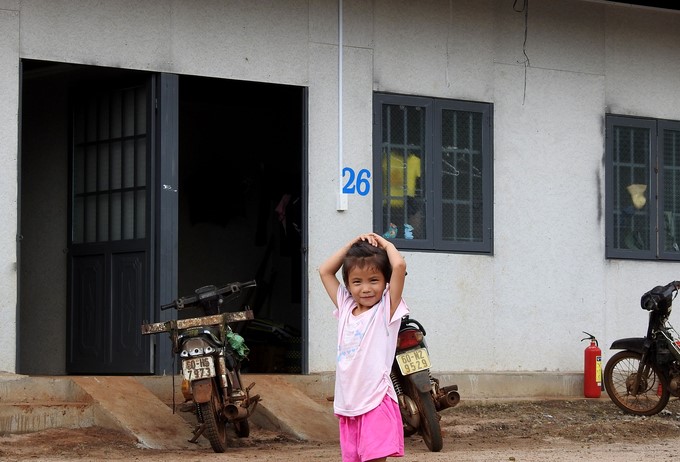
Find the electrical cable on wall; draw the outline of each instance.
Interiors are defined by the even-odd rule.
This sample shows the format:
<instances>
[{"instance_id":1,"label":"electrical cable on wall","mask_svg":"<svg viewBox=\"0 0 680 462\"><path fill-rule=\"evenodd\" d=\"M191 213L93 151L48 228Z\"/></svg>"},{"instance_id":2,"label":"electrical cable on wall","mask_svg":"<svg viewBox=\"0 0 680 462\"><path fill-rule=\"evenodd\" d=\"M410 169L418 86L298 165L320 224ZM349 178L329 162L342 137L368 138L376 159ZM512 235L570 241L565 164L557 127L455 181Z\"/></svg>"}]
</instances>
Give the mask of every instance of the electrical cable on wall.
<instances>
[{"instance_id":1,"label":"electrical cable on wall","mask_svg":"<svg viewBox=\"0 0 680 462\"><path fill-rule=\"evenodd\" d=\"M524 0L522 8L517 9L518 0L514 0L513 6L513 10L519 13L524 12L524 34L523 49L524 61L516 61L519 63L524 65L524 77L523 106L526 98L527 71L527 69L530 65L530 61L528 56L526 52L526 48L528 32L528 8L529 0Z\"/></svg>"}]
</instances>

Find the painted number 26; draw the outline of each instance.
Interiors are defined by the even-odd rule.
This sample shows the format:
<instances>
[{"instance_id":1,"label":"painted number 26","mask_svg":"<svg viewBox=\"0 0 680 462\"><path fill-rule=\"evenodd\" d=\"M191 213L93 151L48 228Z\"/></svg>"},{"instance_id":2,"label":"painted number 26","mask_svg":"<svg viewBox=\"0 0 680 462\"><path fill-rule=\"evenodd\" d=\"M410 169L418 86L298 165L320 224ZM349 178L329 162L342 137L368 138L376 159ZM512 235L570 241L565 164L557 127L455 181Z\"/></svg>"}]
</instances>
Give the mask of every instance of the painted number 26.
<instances>
[{"instance_id":1,"label":"painted number 26","mask_svg":"<svg viewBox=\"0 0 680 462\"><path fill-rule=\"evenodd\" d=\"M354 194L355 192L362 196L366 196L370 190L370 183L368 179L371 177L370 171L366 169L362 169L356 174L353 168L345 167L343 170L343 178L348 177L343 187L342 192L345 194Z\"/></svg>"}]
</instances>

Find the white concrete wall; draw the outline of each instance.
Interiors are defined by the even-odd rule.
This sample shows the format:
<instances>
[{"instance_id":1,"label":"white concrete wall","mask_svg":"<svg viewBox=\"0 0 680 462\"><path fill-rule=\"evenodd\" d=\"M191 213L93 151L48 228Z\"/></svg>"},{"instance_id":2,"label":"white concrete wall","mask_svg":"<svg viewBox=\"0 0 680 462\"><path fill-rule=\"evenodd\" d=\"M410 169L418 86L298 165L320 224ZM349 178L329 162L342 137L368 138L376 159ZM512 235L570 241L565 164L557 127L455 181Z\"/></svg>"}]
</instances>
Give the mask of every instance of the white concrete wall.
<instances>
[{"instance_id":1,"label":"white concrete wall","mask_svg":"<svg viewBox=\"0 0 680 462\"><path fill-rule=\"evenodd\" d=\"M0 371L14 372L16 367L17 293L17 254L16 250L18 203L17 163L18 153L19 72L19 16L16 6L17 2L1 1L0 6L0 217L0 307Z\"/></svg>"},{"instance_id":2,"label":"white concrete wall","mask_svg":"<svg viewBox=\"0 0 680 462\"><path fill-rule=\"evenodd\" d=\"M576 371L582 369L583 329L597 335L605 347L616 337L644 335L646 318L638 303L640 294L652 286L678 278L677 264L610 260L604 259L604 114L610 112L679 120L680 14L579 0L544 0L530 3L527 50L531 66L523 67L524 15L514 11L510 0L344 0L344 164L357 170L372 167L372 93L382 91L489 102L494 104L494 256L483 256L405 252L410 269L405 294L414 316L425 324L436 371ZM331 304L317 279L316 268L331 252L356 234L372 229L372 197L349 196L348 211L336 212L337 170L337 4L335 0L239 1L126 0L94 1L25 0L0 3L3 36L10 35L0 46L0 86L4 103L0 112L1 162L5 167L1 178L3 215L0 260L0 285L12 295L16 188L6 190L16 156L16 99L17 33L20 37L19 56L27 58L191 74L309 86L309 274L310 371L328 371L334 368L335 321L330 315ZM2 304L3 329L11 334L14 303ZM0 354L0 369L14 367L6 347Z\"/></svg>"},{"instance_id":3,"label":"white concrete wall","mask_svg":"<svg viewBox=\"0 0 680 462\"><path fill-rule=\"evenodd\" d=\"M598 336L607 356L607 346L617 337L644 335L647 315L639 307L639 296L650 287L678 278L676 263L609 261L604 258L604 115L608 111L652 117L680 118L677 90L680 52L670 44L679 43L680 14L592 2L546 1L532 3L528 24L526 90L524 94L524 14L513 11L511 2L470 0L451 2L374 1L373 6L373 90L490 102L494 103L494 257L405 252L409 267L405 296L415 316L426 324L435 369L442 371L574 371L582 370L585 330ZM330 252L359 231L370 229L370 199L351 198L348 212L333 212L332 188L326 187L326 194L310 212L316 219L312 224L335 230L330 234L310 231L311 267L316 267ZM325 370L333 367L332 345L327 341L335 322L316 308L328 305L319 283L311 280L312 369ZM348 148L346 164L358 169L371 165L368 159L354 152ZM312 181L328 185L335 179L331 162L315 178L312 167ZM363 124L350 122L345 128L347 138L362 134ZM366 151L372 139L366 133L363 144ZM635 60L631 76L627 63Z\"/></svg>"}]
</instances>

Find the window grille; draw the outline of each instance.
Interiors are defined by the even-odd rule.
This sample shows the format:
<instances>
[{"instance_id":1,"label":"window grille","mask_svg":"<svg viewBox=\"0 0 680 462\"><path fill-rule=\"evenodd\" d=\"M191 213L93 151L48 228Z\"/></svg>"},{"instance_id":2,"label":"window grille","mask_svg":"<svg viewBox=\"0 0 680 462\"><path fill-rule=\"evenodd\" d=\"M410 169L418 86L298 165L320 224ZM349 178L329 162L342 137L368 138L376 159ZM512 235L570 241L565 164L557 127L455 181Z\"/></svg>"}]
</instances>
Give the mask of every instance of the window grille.
<instances>
[{"instance_id":1,"label":"window grille","mask_svg":"<svg viewBox=\"0 0 680 462\"><path fill-rule=\"evenodd\" d=\"M88 243L139 239L146 238L146 213L147 207L146 168L148 145L146 126L147 90L144 85L101 95L93 95L79 100L74 108L73 173L72 239L74 243Z\"/></svg>"}]
</instances>

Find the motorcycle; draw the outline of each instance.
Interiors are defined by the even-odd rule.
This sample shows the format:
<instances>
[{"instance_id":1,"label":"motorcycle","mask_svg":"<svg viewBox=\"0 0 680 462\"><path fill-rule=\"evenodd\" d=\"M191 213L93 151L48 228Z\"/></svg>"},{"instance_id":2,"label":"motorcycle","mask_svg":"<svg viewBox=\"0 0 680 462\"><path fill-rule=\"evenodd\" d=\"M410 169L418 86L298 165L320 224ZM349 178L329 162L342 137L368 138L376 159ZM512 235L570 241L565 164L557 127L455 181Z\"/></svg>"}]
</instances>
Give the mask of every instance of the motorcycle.
<instances>
[{"instance_id":1,"label":"motorcycle","mask_svg":"<svg viewBox=\"0 0 680 462\"><path fill-rule=\"evenodd\" d=\"M425 340L426 333L424 327L417 321L407 315L402 318L398 337L394 363L391 372L391 378L397 395L403 423L404 435L408 437L416 433L420 434L429 450L433 452L441 451L443 444L438 412L457 405L460 400L457 384L440 388L439 380L432 377L430 372L431 364Z\"/></svg>"},{"instance_id":2,"label":"motorcycle","mask_svg":"<svg viewBox=\"0 0 680 462\"><path fill-rule=\"evenodd\" d=\"M210 285L196 289L193 296L181 297L166 305L161 306L161 310L174 309L178 310L197 309L205 316L142 325L142 335L168 332L172 340L173 352L180 357L183 377L182 392L186 400L194 403L198 424L193 431L193 438L189 441L195 443L201 435L205 435L214 451L218 453L225 452L227 445L227 425L233 423L237 437L247 437L250 431L248 419L252 414L260 400L259 394L251 396L250 391L256 383L243 386L240 368L249 351L242 337L232 330L230 324L254 319L252 310L245 306L243 311L220 313L220 308L226 303L239 297L243 289L256 287L255 280L243 283L235 282L220 288Z\"/></svg>"},{"instance_id":3,"label":"motorcycle","mask_svg":"<svg viewBox=\"0 0 680 462\"><path fill-rule=\"evenodd\" d=\"M622 410L631 414L645 416L655 415L664 409L671 396L680 397L680 342L678 334L668 320L671 312L672 302L680 288L680 281L674 281L664 286L658 286L645 293L641 298L641 308L649 312L649 318L647 332L645 337L626 338L615 340L609 348L622 351L617 353L607 362L604 373L604 384L610 399Z\"/></svg>"}]
</instances>

